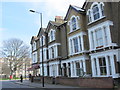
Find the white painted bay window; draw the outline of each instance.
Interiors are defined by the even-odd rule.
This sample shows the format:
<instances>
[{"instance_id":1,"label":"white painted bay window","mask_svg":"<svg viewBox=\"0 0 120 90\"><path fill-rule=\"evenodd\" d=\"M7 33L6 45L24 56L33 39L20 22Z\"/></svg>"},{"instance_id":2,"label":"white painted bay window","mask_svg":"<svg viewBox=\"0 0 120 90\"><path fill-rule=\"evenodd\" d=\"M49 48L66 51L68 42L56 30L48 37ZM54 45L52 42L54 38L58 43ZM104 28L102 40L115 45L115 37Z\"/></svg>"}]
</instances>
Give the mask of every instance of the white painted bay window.
<instances>
[{"instance_id":1,"label":"white painted bay window","mask_svg":"<svg viewBox=\"0 0 120 90\"><path fill-rule=\"evenodd\" d=\"M99 53L91 54L91 58L92 72L93 77L113 77L114 78L119 77L119 75L117 71L116 72L116 68L117 64L116 66L116 61L118 57L118 51L116 50L108 50L110 51L106 51L101 53L102 52Z\"/></svg>"},{"instance_id":2,"label":"white painted bay window","mask_svg":"<svg viewBox=\"0 0 120 90\"><path fill-rule=\"evenodd\" d=\"M83 36L87 34L81 32L81 33L74 36L69 37L69 54L71 55L81 53L83 50L84 52L85 47L84 49L84 41Z\"/></svg>"},{"instance_id":3,"label":"white painted bay window","mask_svg":"<svg viewBox=\"0 0 120 90\"><path fill-rule=\"evenodd\" d=\"M57 58L58 56L58 51L59 53L58 48L58 47L60 44L59 43L55 43L55 44L48 46L49 59Z\"/></svg>"},{"instance_id":4,"label":"white painted bay window","mask_svg":"<svg viewBox=\"0 0 120 90\"><path fill-rule=\"evenodd\" d=\"M106 22L103 22L92 27L88 29L89 36L90 50L94 50L99 48L103 48L111 45L116 45L112 43L110 29L110 25L113 25L113 22L109 21L104 21Z\"/></svg>"}]
</instances>

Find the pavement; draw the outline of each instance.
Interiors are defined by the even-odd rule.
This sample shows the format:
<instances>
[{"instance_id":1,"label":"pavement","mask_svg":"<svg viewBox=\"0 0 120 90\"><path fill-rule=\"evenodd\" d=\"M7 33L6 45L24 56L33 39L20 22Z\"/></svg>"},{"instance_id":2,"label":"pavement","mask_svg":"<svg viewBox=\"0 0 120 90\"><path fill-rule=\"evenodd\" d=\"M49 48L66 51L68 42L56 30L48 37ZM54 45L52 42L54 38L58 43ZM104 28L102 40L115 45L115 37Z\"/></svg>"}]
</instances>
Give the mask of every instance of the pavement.
<instances>
[{"instance_id":1,"label":"pavement","mask_svg":"<svg viewBox=\"0 0 120 90\"><path fill-rule=\"evenodd\" d=\"M15 84L18 84L32 87L37 88L81 88L79 87L70 86L62 85L54 84L50 84L44 83L44 87L42 87L42 83L38 82L31 82L28 80L23 80L22 84L20 81L21 80L17 80L16 82L15 80Z\"/></svg>"}]
</instances>

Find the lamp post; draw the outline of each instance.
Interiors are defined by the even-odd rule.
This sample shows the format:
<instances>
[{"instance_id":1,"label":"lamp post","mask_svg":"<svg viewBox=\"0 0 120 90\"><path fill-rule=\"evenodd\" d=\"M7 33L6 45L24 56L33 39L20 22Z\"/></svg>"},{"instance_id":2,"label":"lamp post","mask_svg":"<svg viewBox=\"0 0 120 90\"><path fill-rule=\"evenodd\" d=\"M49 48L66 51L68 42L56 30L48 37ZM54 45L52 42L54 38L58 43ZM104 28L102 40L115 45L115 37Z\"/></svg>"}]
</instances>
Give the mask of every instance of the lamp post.
<instances>
[{"instance_id":1,"label":"lamp post","mask_svg":"<svg viewBox=\"0 0 120 90\"><path fill-rule=\"evenodd\" d=\"M42 39L42 43L41 41L42 45L42 85L44 88L44 71L43 58L43 36ZM40 17L41 29L42 31L42 13L32 10L29 10L30 12L37 13L41 16Z\"/></svg>"}]
</instances>

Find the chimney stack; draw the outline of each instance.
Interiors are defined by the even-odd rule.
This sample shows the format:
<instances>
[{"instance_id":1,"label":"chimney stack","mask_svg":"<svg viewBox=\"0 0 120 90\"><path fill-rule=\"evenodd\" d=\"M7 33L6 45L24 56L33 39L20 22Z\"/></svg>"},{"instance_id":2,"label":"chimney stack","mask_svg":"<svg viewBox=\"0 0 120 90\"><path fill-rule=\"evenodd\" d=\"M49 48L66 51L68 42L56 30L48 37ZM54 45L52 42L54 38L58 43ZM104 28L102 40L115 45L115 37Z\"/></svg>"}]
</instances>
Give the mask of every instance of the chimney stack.
<instances>
[{"instance_id":1,"label":"chimney stack","mask_svg":"<svg viewBox=\"0 0 120 90\"><path fill-rule=\"evenodd\" d=\"M55 16L55 22L59 23L63 23L64 22L63 17L64 16Z\"/></svg>"}]
</instances>

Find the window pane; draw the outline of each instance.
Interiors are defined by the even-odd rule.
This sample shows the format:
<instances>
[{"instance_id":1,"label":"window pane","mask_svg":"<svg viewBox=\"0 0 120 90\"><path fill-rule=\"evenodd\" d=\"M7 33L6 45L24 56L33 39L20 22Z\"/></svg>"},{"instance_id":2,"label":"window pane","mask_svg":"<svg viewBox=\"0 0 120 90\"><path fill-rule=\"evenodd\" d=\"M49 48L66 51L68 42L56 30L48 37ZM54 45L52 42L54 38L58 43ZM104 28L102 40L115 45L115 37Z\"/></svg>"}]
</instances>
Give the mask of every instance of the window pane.
<instances>
[{"instance_id":1,"label":"window pane","mask_svg":"<svg viewBox=\"0 0 120 90\"><path fill-rule=\"evenodd\" d=\"M80 49L81 52L82 48L81 37L79 35L79 39Z\"/></svg>"},{"instance_id":2,"label":"window pane","mask_svg":"<svg viewBox=\"0 0 120 90\"><path fill-rule=\"evenodd\" d=\"M76 28L76 19L74 18L72 18L72 30L75 30Z\"/></svg>"},{"instance_id":3,"label":"window pane","mask_svg":"<svg viewBox=\"0 0 120 90\"><path fill-rule=\"evenodd\" d=\"M108 60L109 70L110 76L112 73L112 72L111 69L112 71L111 65L110 56L108 56Z\"/></svg>"},{"instance_id":4,"label":"window pane","mask_svg":"<svg viewBox=\"0 0 120 90\"><path fill-rule=\"evenodd\" d=\"M106 62L105 57L101 57L103 58L99 58L99 60L100 72L101 75L106 75L107 74L106 67Z\"/></svg>"},{"instance_id":5,"label":"window pane","mask_svg":"<svg viewBox=\"0 0 120 90\"><path fill-rule=\"evenodd\" d=\"M74 51L75 53L79 51L78 48L78 38L77 37L73 39L74 45Z\"/></svg>"},{"instance_id":6,"label":"window pane","mask_svg":"<svg viewBox=\"0 0 120 90\"><path fill-rule=\"evenodd\" d=\"M71 38L70 40L70 45L71 53L73 53L73 46Z\"/></svg>"},{"instance_id":7,"label":"window pane","mask_svg":"<svg viewBox=\"0 0 120 90\"><path fill-rule=\"evenodd\" d=\"M78 62L76 62L76 72L77 76L80 76L80 63Z\"/></svg>"},{"instance_id":8,"label":"window pane","mask_svg":"<svg viewBox=\"0 0 120 90\"><path fill-rule=\"evenodd\" d=\"M104 16L104 9L102 4L100 5L101 9L102 16Z\"/></svg>"},{"instance_id":9,"label":"window pane","mask_svg":"<svg viewBox=\"0 0 120 90\"><path fill-rule=\"evenodd\" d=\"M97 5L96 4L93 8L93 12L94 20L98 19L99 17L100 19L99 10L99 9Z\"/></svg>"},{"instance_id":10,"label":"window pane","mask_svg":"<svg viewBox=\"0 0 120 90\"><path fill-rule=\"evenodd\" d=\"M97 47L99 46L103 46L103 42L102 29L100 28L98 29L97 29L95 33L96 33L96 35Z\"/></svg>"}]
</instances>

